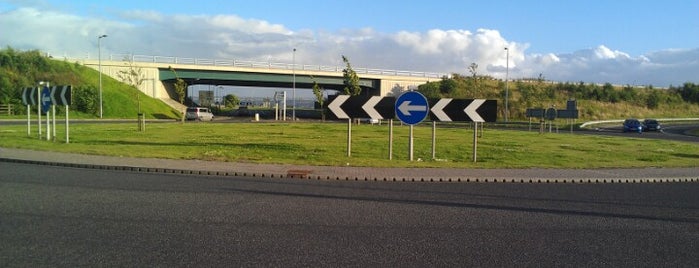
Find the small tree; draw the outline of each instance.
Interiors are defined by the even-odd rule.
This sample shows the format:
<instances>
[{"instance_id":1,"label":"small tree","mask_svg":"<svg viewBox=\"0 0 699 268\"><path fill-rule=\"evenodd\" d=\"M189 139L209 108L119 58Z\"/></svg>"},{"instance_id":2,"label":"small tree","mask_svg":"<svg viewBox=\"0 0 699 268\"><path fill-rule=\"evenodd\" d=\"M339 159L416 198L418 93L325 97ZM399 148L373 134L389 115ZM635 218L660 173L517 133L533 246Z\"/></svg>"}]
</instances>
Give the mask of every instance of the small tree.
<instances>
[{"instance_id":1,"label":"small tree","mask_svg":"<svg viewBox=\"0 0 699 268\"><path fill-rule=\"evenodd\" d=\"M324 100L324 89L318 85L318 84L315 80L312 89L314 94L316 98L316 100L319 104L321 113L321 118L323 122L325 119L325 113L323 108Z\"/></svg>"},{"instance_id":2,"label":"small tree","mask_svg":"<svg viewBox=\"0 0 699 268\"><path fill-rule=\"evenodd\" d=\"M99 108L98 97L98 89L93 86L77 86L72 89L72 105L73 109L86 113L97 114Z\"/></svg>"},{"instance_id":3,"label":"small tree","mask_svg":"<svg viewBox=\"0 0 699 268\"><path fill-rule=\"evenodd\" d=\"M124 60L128 68L125 70L120 70L117 75L121 81L133 87L137 90L136 93L136 100L138 104L138 113L141 114L140 87L145 80L145 76L143 73L142 68L134 65L131 57L125 57Z\"/></svg>"},{"instance_id":4,"label":"small tree","mask_svg":"<svg viewBox=\"0 0 699 268\"><path fill-rule=\"evenodd\" d=\"M224 106L227 108L232 108L240 104L240 99L236 96L232 94L229 94L224 97Z\"/></svg>"},{"instance_id":5,"label":"small tree","mask_svg":"<svg viewBox=\"0 0 699 268\"><path fill-rule=\"evenodd\" d=\"M173 72L175 76L176 81L174 85L175 89L175 93L177 94L178 101L180 104L184 104L185 98L185 94L187 86L188 86L186 82L178 76L177 72L170 66L169 65L169 70Z\"/></svg>"},{"instance_id":6,"label":"small tree","mask_svg":"<svg viewBox=\"0 0 699 268\"><path fill-rule=\"evenodd\" d=\"M342 55L342 59L346 66L343 70L344 86L345 84L344 90L344 94L351 95L355 96L360 94L362 89L359 85L359 78L355 71L352 68L348 58Z\"/></svg>"},{"instance_id":7,"label":"small tree","mask_svg":"<svg viewBox=\"0 0 699 268\"><path fill-rule=\"evenodd\" d=\"M466 96L468 97L475 98L480 89L479 81L478 76L477 70L478 68L478 64L474 62L468 67L468 69L472 76L471 77L472 84L473 88L470 90L467 89L467 93L469 91L471 92L470 96Z\"/></svg>"}]
</instances>

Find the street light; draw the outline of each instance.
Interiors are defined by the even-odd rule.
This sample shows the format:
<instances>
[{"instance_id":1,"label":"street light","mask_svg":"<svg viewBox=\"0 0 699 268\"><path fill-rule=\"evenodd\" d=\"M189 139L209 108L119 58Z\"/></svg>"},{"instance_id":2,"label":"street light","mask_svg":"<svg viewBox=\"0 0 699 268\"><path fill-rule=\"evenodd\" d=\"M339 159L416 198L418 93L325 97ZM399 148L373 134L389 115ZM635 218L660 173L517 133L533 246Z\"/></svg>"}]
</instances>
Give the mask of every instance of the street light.
<instances>
[{"instance_id":1,"label":"street light","mask_svg":"<svg viewBox=\"0 0 699 268\"><path fill-rule=\"evenodd\" d=\"M103 110L102 89L102 79L101 58L101 39L107 37L107 36L108 35L105 34L98 36L98 50L99 80L99 106L100 104L99 110L100 108L99 114L101 120L103 117Z\"/></svg>"},{"instance_id":2,"label":"street light","mask_svg":"<svg viewBox=\"0 0 699 268\"><path fill-rule=\"evenodd\" d=\"M508 114L509 110L508 108L509 92L508 88L509 72L509 50L506 46L504 49L506 52L506 81L505 88L506 92L505 101L505 111L504 115L506 124L508 121Z\"/></svg>"},{"instance_id":3,"label":"street light","mask_svg":"<svg viewBox=\"0 0 699 268\"><path fill-rule=\"evenodd\" d=\"M292 63L292 70L293 76L292 89L293 87L292 96L292 107L293 105L292 112L292 121L296 121L296 116L295 112L296 106L296 87L295 68L295 56L296 48L293 48Z\"/></svg>"}]
</instances>

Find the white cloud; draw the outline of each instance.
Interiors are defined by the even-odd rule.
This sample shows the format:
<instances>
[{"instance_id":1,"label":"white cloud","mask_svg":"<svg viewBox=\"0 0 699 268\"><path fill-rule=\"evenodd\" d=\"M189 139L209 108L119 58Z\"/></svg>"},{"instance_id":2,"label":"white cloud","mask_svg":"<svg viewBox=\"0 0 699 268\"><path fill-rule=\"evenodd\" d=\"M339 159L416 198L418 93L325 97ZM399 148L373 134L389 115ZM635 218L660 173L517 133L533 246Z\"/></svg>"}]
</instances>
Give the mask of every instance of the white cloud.
<instances>
[{"instance_id":1,"label":"white cloud","mask_svg":"<svg viewBox=\"0 0 699 268\"><path fill-rule=\"evenodd\" d=\"M97 54L97 36L103 34L110 36L102 42L103 53L133 53L147 55L255 60L263 61L292 62L292 48L297 48L296 62L302 64L342 66L341 55L348 56L353 66L360 67L446 73L467 73L467 67L474 62L480 66L479 73L504 79L508 52L510 78L536 77L540 74L551 80L563 81L626 84L652 84L658 86L677 85L687 81L699 82L699 49L671 49L635 56L602 45L565 54L526 54L529 44L506 39L495 29L453 30L434 29L424 32L411 32L381 33L370 28L346 29L336 32L308 30L291 30L282 25L260 20L248 19L233 15L166 15L158 12L138 10L120 13L117 19L92 18L34 8L19 8L0 13L0 24L4 28L0 38L0 45L21 49L39 49L57 55L85 56Z\"/></svg>"}]
</instances>

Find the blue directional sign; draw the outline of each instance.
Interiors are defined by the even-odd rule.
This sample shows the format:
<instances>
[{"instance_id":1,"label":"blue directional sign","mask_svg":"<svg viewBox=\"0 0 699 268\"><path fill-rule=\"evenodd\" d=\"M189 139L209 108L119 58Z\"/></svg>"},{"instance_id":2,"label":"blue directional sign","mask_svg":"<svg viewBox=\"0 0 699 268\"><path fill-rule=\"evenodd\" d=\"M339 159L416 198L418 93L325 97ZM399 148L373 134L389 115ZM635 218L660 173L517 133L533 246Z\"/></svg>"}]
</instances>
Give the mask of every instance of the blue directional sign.
<instances>
[{"instance_id":1,"label":"blue directional sign","mask_svg":"<svg viewBox=\"0 0 699 268\"><path fill-rule=\"evenodd\" d=\"M428 102L424 95L418 92L413 91L409 91L402 94L396 99L395 108L395 113L398 118L404 123L410 125L414 125L419 123L424 120L429 112L429 107Z\"/></svg>"},{"instance_id":2,"label":"blue directional sign","mask_svg":"<svg viewBox=\"0 0 699 268\"><path fill-rule=\"evenodd\" d=\"M52 104L51 99L51 92L49 88L48 87L44 87L41 93L41 97L40 101L42 112L47 113L49 109L51 104Z\"/></svg>"}]
</instances>

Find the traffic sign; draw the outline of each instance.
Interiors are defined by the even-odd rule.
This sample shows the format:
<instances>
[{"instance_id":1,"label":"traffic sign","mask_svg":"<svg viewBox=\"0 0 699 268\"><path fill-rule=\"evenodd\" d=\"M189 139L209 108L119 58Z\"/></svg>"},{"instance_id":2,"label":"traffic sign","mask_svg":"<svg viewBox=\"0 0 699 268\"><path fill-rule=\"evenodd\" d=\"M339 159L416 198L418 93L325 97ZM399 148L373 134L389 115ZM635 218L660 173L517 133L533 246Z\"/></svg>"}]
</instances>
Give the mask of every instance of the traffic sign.
<instances>
[{"instance_id":1,"label":"traffic sign","mask_svg":"<svg viewBox=\"0 0 699 268\"><path fill-rule=\"evenodd\" d=\"M360 96L338 95L329 97L329 101L328 108L337 119L361 118L382 119L391 119L395 117L394 108L395 98L391 97L369 96Z\"/></svg>"},{"instance_id":2,"label":"traffic sign","mask_svg":"<svg viewBox=\"0 0 699 268\"><path fill-rule=\"evenodd\" d=\"M578 110L557 110L557 116L558 118L575 119L579 118L579 114Z\"/></svg>"},{"instance_id":3,"label":"traffic sign","mask_svg":"<svg viewBox=\"0 0 699 268\"><path fill-rule=\"evenodd\" d=\"M526 109L526 117L531 118L544 118L545 112L546 110L542 108L530 108Z\"/></svg>"},{"instance_id":4,"label":"traffic sign","mask_svg":"<svg viewBox=\"0 0 699 268\"><path fill-rule=\"evenodd\" d=\"M429 105L427 100L424 95L418 92L414 91L409 91L402 94L396 99L395 106L395 113L399 119L404 123L410 125L414 125L424 120L427 115L429 111Z\"/></svg>"},{"instance_id":5,"label":"traffic sign","mask_svg":"<svg viewBox=\"0 0 699 268\"><path fill-rule=\"evenodd\" d=\"M47 113L49 109L51 104L52 104L51 99L51 93L50 89L46 86L42 89L40 102L42 111L45 113Z\"/></svg>"},{"instance_id":6,"label":"traffic sign","mask_svg":"<svg viewBox=\"0 0 699 268\"><path fill-rule=\"evenodd\" d=\"M548 108L547 110L546 108L545 116L547 120L555 120L557 116L557 110L554 108Z\"/></svg>"},{"instance_id":7,"label":"traffic sign","mask_svg":"<svg viewBox=\"0 0 699 268\"><path fill-rule=\"evenodd\" d=\"M51 103L55 105L62 105L67 106L71 104L71 87L70 85L66 85L64 86L55 86L51 88L51 94L50 92L51 99Z\"/></svg>"},{"instance_id":8,"label":"traffic sign","mask_svg":"<svg viewBox=\"0 0 699 268\"><path fill-rule=\"evenodd\" d=\"M497 100L473 99L460 99L442 98L434 104L430 110L432 119L436 121L448 121L485 122L495 122L497 117Z\"/></svg>"},{"instance_id":9,"label":"traffic sign","mask_svg":"<svg viewBox=\"0 0 699 268\"><path fill-rule=\"evenodd\" d=\"M30 87L28 87L23 89L22 96L22 100L24 105L35 105L37 104L36 99L37 94L36 92L36 88Z\"/></svg>"}]
</instances>

